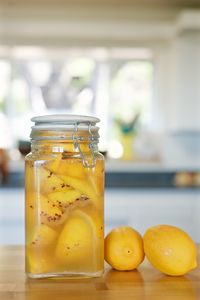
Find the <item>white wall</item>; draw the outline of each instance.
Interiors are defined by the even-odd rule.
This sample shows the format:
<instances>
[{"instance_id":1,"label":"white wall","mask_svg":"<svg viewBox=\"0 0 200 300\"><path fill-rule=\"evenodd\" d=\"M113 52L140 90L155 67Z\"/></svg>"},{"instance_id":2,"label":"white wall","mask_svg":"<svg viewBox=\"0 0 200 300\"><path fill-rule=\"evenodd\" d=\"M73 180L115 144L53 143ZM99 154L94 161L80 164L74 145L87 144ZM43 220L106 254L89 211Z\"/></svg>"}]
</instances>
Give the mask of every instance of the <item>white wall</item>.
<instances>
[{"instance_id":1,"label":"white wall","mask_svg":"<svg viewBox=\"0 0 200 300\"><path fill-rule=\"evenodd\" d=\"M173 74L172 75L173 79L171 87L171 98L170 102L171 110L171 115L169 125L169 129L174 130L191 131L195 131L200 130L200 61L200 31L192 32L188 31L178 35L172 43Z\"/></svg>"}]
</instances>

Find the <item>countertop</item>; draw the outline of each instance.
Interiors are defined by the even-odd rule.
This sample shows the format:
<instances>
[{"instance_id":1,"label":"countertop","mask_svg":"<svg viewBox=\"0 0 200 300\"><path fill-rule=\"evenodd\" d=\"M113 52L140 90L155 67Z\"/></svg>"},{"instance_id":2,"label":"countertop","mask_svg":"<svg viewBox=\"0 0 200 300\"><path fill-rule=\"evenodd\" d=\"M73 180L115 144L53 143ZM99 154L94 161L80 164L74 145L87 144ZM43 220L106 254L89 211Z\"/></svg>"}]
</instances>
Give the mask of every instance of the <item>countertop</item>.
<instances>
[{"instance_id":1,"label":"countertop","mask_svg":"<svg viewBox=\"0 0 200 300\"><path fill-rule=\"evenodd\" d=\"M146 260L137 270L129 272L121 272L115 271L107 266L103 277L90 279L41 279L39 280L27 279L24 272L24 251L22 246L0 246L0 300L9 300L13 299L18 300L49 300L53 299L88 300L114 300L130 300L128 299L141 300L143 299L148 300L191 300L200 299L200 267L185 276L175 277L166 276L152 268Z\"/></svg>"}]
</instances>

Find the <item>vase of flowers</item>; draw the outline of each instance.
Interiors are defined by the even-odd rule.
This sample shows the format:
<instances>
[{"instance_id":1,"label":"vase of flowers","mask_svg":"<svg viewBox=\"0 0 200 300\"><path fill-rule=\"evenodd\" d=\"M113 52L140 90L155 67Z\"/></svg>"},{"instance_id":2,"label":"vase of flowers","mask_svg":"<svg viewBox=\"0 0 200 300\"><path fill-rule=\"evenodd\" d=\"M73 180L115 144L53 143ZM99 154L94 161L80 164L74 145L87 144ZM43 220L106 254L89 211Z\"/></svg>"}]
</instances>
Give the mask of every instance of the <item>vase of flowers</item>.
<instances>
[{"instance_id":1,"label":"vase of flowers","mask_svg":"<svg viewBox=\"0 0 200 300\"><path fill-rule=\"evenodd\" d=\"M120 134L120 141L122 145L123 149L123 153L122 158L124 160L133 160L134 158L134 152L133 145L134 137L137 131L138 123L140 115L139 113L138 113L134 115L134 117L130 120L128 121L120 119L116 119L116 122L118 126Z\"/></svg>"}]
</instances>

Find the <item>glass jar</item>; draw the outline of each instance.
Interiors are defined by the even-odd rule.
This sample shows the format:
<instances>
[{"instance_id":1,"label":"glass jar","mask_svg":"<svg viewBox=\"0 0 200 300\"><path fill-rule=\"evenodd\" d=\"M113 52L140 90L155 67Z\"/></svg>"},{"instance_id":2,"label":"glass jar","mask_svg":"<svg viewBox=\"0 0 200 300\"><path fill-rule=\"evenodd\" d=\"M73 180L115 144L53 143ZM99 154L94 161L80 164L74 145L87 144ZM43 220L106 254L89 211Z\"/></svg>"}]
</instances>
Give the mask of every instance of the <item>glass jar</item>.
<instances>
[{"instance_id":1,"label":"glass jar","mask_svg":"<svg viewBox=\"0 0 200 300\"><path fill-rule=\"evenodd\" d=\"M35 117L31 119L36 125L32 127L31 138L31 153L26 156L25 163L25 199L26 233L26 272L29 277L34 278L62 276L83 276L98 277L103 273L104 265L104 157L98 151L98 141L99 137L97 123L99 119L92 117L65 115L54 115L52 116Z\"/></svg>"}]
</instances>

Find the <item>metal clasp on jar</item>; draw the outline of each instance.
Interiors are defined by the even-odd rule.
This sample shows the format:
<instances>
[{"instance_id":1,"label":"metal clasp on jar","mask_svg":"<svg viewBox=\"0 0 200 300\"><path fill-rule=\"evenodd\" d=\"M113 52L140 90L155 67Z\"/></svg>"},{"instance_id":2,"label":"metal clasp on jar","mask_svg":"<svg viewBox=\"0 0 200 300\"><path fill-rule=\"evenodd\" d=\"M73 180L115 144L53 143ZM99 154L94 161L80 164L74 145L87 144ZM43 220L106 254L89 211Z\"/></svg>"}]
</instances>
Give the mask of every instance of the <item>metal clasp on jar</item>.
<instances>
[{"instance_id":1,"label":"metal clasp on jar","mask_svg":"<svg viewBox=\"0 0 200 300\"><path fill-rule=\"evenodd\" d=\"M96 159L94 151L94 144L95 138L93 134L91 129L92 125L89 121L88 125L88 129L89 135L88 141L89 139L89 145L88 145L91 152L91 159L87 159L87 155L84 154L81 149L80 143L83 139L82 137L78 135L78 127L79 123L77 121L74 125L74 130L72 135L72 139L74 144L75 149L78 149L82 159L83 166L87 168L94 168L96 165Z\"/></svg>"}]
</instances>

